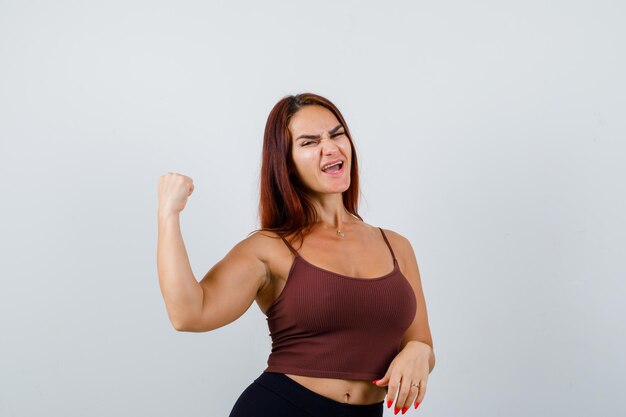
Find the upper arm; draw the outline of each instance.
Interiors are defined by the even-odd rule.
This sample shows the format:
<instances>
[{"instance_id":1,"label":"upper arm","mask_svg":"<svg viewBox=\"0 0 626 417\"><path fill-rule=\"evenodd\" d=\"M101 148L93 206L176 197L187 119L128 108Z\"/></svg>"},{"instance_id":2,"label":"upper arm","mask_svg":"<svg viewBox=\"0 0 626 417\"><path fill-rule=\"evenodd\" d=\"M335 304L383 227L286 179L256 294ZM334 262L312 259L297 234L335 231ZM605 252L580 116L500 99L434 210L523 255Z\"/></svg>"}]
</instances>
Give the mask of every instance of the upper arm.
<instances>
[{"instance_id":1,"label":"upper arm","mask_svg":"<svg viewBox=\"0 0 626 417\"><path fill-rule=\"evenodd\" d=\"M396 245L398 254L398 259L401 265L401 270L413 288L417 306L415 318L407 330L402 341L403 345L410 340L416 340L427 344L433 347L433 342L428 319L427 307L422 287L420 274L415 254L410 241L403 236L394 232L390 232Z\"/></svg>"},{"instance_id":2,"label":"upper arm","mask_svg":"<svg viewBox=\"0 0 626 417\"><path fill-rule=\"evenodd\" d=\"M267 282L270 275L269 270L261 255L263 246L267 244L267 237L257 232L238 243L218 262L211 268L200 282L204 297L201 309L193 321L184 328L188 331L199 332L213 330L226 325L234 321L245 313L256 298L257 294Z\"/></svg>"}]
</instances>

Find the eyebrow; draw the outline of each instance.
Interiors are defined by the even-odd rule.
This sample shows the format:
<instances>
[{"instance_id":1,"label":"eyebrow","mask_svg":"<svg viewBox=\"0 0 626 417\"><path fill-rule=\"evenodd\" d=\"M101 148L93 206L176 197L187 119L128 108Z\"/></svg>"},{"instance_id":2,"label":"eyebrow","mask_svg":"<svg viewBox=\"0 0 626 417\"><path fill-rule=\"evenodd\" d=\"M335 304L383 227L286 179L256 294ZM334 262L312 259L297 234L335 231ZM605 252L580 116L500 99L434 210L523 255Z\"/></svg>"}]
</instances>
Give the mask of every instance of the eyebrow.
<instances>
[{"instance_id":1,"label":"eyebrow","mask_svg":"<svg viewBox=\"0 0 626 417\"><path fill-rule=\"evenodd\" d=\"M303 139L316 139L320 138L321 135L301 135L297 137L296 140ZM330 131L329 132L328 131L329 135L333 135L336 131L343 127L343 126L344 125L340 124L338 125Z\"/></svg>"}]
</instances>

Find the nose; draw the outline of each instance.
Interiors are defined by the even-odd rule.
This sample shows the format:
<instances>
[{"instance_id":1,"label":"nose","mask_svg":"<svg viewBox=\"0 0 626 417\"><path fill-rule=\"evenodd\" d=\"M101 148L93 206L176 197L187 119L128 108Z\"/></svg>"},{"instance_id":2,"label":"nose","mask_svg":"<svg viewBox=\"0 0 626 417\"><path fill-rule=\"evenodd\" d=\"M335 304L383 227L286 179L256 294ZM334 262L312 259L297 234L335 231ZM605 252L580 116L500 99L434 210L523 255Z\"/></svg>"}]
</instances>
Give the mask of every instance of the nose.
<instances>
[{"instance_id":1,"label":"nose","mask_svg":"<svg viewBox=\"0 0 626 417\"><path fill-rule=\"evenodd\" d=\"M332 155L332 154L337 152L339 148L337 144L333 141L327 133L323 134L320 140L322 151L325 155Z\"/></svg>"}]
</instances>

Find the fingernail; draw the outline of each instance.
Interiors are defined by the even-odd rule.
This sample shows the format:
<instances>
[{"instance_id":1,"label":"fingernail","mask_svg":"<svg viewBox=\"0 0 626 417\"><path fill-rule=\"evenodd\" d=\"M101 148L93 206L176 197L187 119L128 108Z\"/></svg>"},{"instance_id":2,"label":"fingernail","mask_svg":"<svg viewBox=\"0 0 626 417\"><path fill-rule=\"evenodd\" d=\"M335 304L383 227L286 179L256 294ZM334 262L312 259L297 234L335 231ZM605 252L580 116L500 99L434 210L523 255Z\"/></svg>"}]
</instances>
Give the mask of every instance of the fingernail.
<instances>
[{"instance_id":1,"label":"fingernail","mask_svg":"<svg viewBox=\"0 0 626 417\"><path fill-rule=\"evenodd\" d=\"M408 407L406 407L402 409L402 414L405 414L408 409Z\"/></svg>"},{"instance_id":2,"label":"fingernail","mask_svg":"<svg viewBox=\"0 0 626 417\"><path fill-rule=\"evenodd\" d=\"M415 409L417 409L418 405L419 407L420 402L416 402L415 405Z\"/></svg>"},{"instance_id":3,"label":"fingernail","mask_svg":"<svg viewBox=\"0 0 626 417\"><path fill-rule=\"evenodd\" d=\"M395 414L397 414L398 413L400 409L399 408L395 408L394 413Z\"/></svg>"},{"instance_id":4,"label":"fingernail","mask_svg":"<svg viewBox=\"0 0 626 417\"><path fill-rule=\"evenodd\" d=\"M390 408L393 401L394 400L388 400L387 407Z\"/></svg>"},{"instance_id":5,"label":"fingernail","mask_svg":"<svg viewBox=\"0 0 626 417\"><path fill-rule=\"evenodd\" d=\"M380 380L375 380L371 382L375 383L373 384L375 384Z\"/></svg>"}]
</instances>

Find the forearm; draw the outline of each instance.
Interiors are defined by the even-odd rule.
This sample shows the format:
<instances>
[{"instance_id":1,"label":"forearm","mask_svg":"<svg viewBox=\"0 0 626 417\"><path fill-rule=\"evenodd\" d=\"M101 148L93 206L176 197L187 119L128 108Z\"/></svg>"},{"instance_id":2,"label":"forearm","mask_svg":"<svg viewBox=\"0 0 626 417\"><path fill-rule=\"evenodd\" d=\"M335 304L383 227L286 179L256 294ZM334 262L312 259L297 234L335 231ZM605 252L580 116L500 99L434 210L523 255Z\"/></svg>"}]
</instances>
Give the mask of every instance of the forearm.
<instances>
[{"instance_id":1,"label":"forearm","mask_svg":"<svg viewBox=\"0 0 626 417\"><path fill-rule=\"evenodd\" d=\"M170 320L176 329L180 329L201 308L203 300L203 291L193 274L181 232L179 215L163 215L158 213L158 222L157 267L160 287Z\"/></svg>"}]
</instances>

